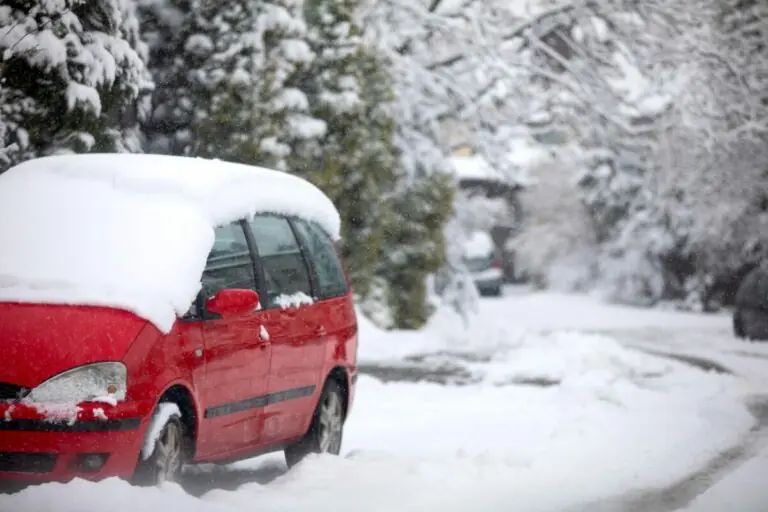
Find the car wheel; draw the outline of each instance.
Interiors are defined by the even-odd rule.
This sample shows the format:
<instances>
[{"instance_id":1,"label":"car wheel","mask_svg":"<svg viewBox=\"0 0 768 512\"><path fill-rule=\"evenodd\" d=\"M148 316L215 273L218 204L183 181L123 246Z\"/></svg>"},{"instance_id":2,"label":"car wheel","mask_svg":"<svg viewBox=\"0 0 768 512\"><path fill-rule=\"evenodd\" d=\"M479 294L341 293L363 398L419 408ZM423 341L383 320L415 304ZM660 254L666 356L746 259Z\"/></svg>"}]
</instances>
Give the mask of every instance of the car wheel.
<instances>
[{"instance_id":1,"label":"car wheel","mask_svg":"<svg viewBox=\"0 0 768 512\"><path fill-rule=\"evenodd\" d=\"M140 459L133 477L133 484L141 486L154 486L166 483L177 483L180 479L183 467L187 461L188 449L188 437L184 426L179 417L175 416L169 418L157 437L152 454L145 460Z\"/></svg>"},{"instance_id":2,"label":"car wheel","mask_svg":"<svg viewBox=\"0 0 768 512\"><path fill-rule=\"evenodd\" d=\"M289 468L294 466L311 453L326 453L336 455L340 454L343 435L343 427L345 419L345 395L340 385L335 380L329 379L325 386L319 400L308 431L302 439L286 448L285 453L286 461Z\"/></svg>"},{"instance_id":3,"label":"car wheel","mask_svg":"<svg viewBox=\"0 0 768 512\"><path fill-rule=\"evenodd\" d=\"M733 327L735 336L742 339L746 337L741 311L737 309L733 315Z\"/></svg>"}]
</instances>

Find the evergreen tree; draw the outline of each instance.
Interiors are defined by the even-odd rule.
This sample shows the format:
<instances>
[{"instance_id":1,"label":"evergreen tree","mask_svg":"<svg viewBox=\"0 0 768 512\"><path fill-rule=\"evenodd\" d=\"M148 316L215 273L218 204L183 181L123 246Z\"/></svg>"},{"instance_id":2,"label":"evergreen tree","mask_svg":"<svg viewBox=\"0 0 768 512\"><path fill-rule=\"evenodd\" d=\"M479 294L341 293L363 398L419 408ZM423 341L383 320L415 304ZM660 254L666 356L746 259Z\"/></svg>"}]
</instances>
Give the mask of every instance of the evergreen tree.
<instances>
[{"instance_id":1,"label":"evergreen tree","mask_svg":"<svg viewBox=\"0 0 768 512\"><path fill-rule=\"evenodd\" d=\"M143 65L138 77L136 101L129 105L124 114L123 121L123 140L125 150L129 152L142 152L144 147L143 126L150 117L152 104L152 93L155 88L154 81L149 66L149 46L142 36L140 29L140 20L138 10L138 5L135 0L123 0L119 2L121 14L120 32L122 36L139 57Z\"/></svg>"},{"instance_id":2,"label":"evergreen tree","mask_svg":"<svg viewBox=\"0 0 768 512\"><path fill-rule=\"evenodd\" d=\"M300 18L299 3L289 0L261 1L246 0L234 3L240 5L226 13L224 7L228 2L210 2L217 15L211 18L217 28L215 53L208 57L202 69L194 80L210 97L209 111L199 113L194 122L195 154L285 169L285 159L291 155L291 141L309 139L322 135L326 125L308 115L308 101L304 93L292 84L291 80L312 60L313 55L306 41L306 26Z\"/></svg>"},{"instance_id":3,"label":"evergreen tree","mask_svg":"<svg viewBox=\"0 0 768 512\"><path fill-rule=\"evenodd\" d=\"M155 83L155 88L152 96L150 115L144 120L142 129L145 140L145 150L152 153L171 154L182 154L191 137L189 130L194 114L194 101L187 81L185 44L192 14L198 6L198 0L138 0L141 36L147 42L149 59L148 65Z\"/></svg>"},{"instance_id":4,"label":"evergreen tree","mask_svg":"<svg viewBox=\"0 0 768 512\"><path fill-rule=\"evenodd\" d=\"M110 152L137 151L140 145L137 139L139 117L137 103L150 85L134 18L133 4L128 0L63 0L59 2L22 1L0 7L0 133L0 171L24 159L53 153L99 151Z\"/></svg>"},{"instance_id":5,"label":"evergreen tree","mask_svg":"<svg viewBox=\"0 0 768 512\"><path fill-rule=\"evenodd\" d=\"M417 329L423 326L431 314L428 304L427 277L440 269L445 261L446 247L443 228L451 217L453 202L453 185L448 175L433 172L411 179L403 179L388 208L384 230L385 236L377 273L386 284L386 299L392 328Z\"/></svg>"},{"instance_id":6,"label":"evergreen tree","mask_svg":"<svg viewBox=\"0 0 768 512\"><path fill-rule=\"evenodd\" d=\"M392 138L395 124L389 106L393 100L391 80L386 67L377 54L364 46L353 17L358 1L344 0L309 0L304 10L309 27L309 42L316 57L297 82L308 95L311 114L325 122L328 129L322 138L295 144L298 150L289 163L292 171L312 181L328 194L340 210L343 229L343 251L357 295L364 300L369 294L383 238L382 201L393 188L398 161Z\"/></svg>"},{"instance_id":7,"label":"evergreen tree","mask_svg":"<svg viewBox=\"0 0 768 512\"><path fill-rule=\"evenodd\" d=\"M292 141L322 135L326 125L308 116L308 99L289 82L314 57L305 40L306 26L300 18L301 4L293 0L225 0L166 0L161 6L151 5L144 10L153 50L152 66L160 75L153 119L148 129L153 151L214 158L284 169L286 157L290 154Z\"/></svg>"},{"instance_id":8,"label":"evergreen tree","mask_svg":"<svg viewBox=\"0 0 768 512\"><path fill-rule=\"evenodd\" d=\"M184 48L187 69L181 71L185 76L193 95L195 109L190 120L190 138L184 152L200 156L255 164L262 163L271 165L275 162L266 162L260 148L260 143L269 127L269 121L261 117L259 100L267 90L266 79L261 75L266 59L263 36L260 30L257 3L251 0L199 0L199 4L186 27L187 36Z\"/></svg>"}]
</instances>

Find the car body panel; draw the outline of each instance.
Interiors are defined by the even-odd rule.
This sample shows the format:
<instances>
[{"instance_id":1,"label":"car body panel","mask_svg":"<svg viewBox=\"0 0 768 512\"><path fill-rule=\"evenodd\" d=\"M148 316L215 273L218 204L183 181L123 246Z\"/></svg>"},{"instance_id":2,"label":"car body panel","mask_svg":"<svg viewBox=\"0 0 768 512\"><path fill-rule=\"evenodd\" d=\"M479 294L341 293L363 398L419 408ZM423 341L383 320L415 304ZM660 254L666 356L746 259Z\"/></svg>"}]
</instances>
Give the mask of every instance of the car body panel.
<instances>
[{"instance_id":1,"label":"car body panel","mask_svg":"<svg viewBox=\"0 0 768 512\"><path fill-rule=\"evenodd\" d=\"M265 326L270 338L273 369L270 373L268 387L270 400L265 409L266 421L264 431L264 443L276 443L297 437L306 431L303 427L305 419L310 416L313 409L313 399L319 391L321 378L324 336L320 329L320 324L324 308L321 303L298 305L268 310L266 314L270 320Z\"/></svg>"},{"instance_id":2,"label":"car body panel","mask_svg":"<svg viewBox=\"0 0 768 512\"><path fill-rule=\"evenodd\" d=\"M115 476L129 478L134 471L154 410L168 391L183 392L190 400L187 421L195 438L194 462L225 462L283 448L306 433L326 379L332 376L346 380L348 414L354 401L358 336L357 321L350 289L344 295L294 307L258 310L234 317L179 318L166 335L154 325L129 312L118 309L55 305L0 304L0 339L4 345L4 365L0 370L0 386L33 388L54 375L85 364L116 360L126 365L128 386L126 400L89 402L52 408L15 399L0 399L0 436L0 479L27 482L67 481L73 478L100 479ZM78 466L81 454L108 453L104 466L89 473Z\"/></svg>"},{"instance_id":3,"label":"car body panel","mask_svg":"<svg viewBox=\"0 0 768 512\"><path fill-rule=\"evenodd\" d=\"M211 456L236 450L253 443L258 443L264 420L263 409L258 407L260 398L266 394L270 368L271 344L260 338L260 328L265 321L266 312L257 311L233 318L214 319L202 322L204 344L203 357L205 368L203 379L196 387L203 407L199 443L200 457Z\"/></svg>"},{"instance_id":4,"label":"car body panel","mask_svg":"<svg viewBox=\"0 0 768 512\"><path fill-rule=\"evenodd\" d=\"M31 388L60 373L78 366L101 361L120 361L147 322L131 313L110 308L55 305L0 303L0 347L3 363L0 367L0 381ZM67 350L54 350L64 345Z\"/></svg>"}]
</instances>

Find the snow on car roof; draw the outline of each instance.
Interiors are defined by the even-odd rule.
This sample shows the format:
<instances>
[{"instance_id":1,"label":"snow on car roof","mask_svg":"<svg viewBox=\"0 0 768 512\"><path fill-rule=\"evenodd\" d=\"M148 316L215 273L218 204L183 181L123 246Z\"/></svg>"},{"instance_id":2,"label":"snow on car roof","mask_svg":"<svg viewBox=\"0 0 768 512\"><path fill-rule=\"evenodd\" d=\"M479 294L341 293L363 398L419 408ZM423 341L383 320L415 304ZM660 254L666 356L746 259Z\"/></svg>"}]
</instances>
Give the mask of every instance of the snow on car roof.
<instances>
[{"instance_id":1,"label":"snow on car roof","mask_svg":"<svg viewBox=\"0 0 768 512\"><path fill-rule=\"evenodd\" d=\"M176 318L188 310L200 289L200 278L214 239L213 227L264 212L298 216L318 223L335 240L339 239L340 217L331 200L311 183L290 174L259 167L198 158L135 154L88 154L44 157L21 163L0 176L0 301L9 302L105 306L131 311L156 325L162 332L169 332Z\"/></svg>"},{"instance_id":2,"label":"snow on car roof","mask_svg":"<svg viewBox=\"0 0 768 512\"><path fill-rule=\"evenodd\" d=\"M497 169L489 164L487 160L477 154L473 156L453 156L450 160L453 167L455 176L460 180L480 180L493 181L501 183L509 181L505 175Z\"/></svg>"},{"instance_id":3,"label":"snow on car roof","mask_svg":"<svg viewBox=\"0 0 768 512\"><path fill-rule=\"evenodd\" d=\"M471 235L464 244L464 258L474 258L487 257L493 252L494 248L493 240L490 234L484 231L476 230Z\"/></svg>"}]
</instances>

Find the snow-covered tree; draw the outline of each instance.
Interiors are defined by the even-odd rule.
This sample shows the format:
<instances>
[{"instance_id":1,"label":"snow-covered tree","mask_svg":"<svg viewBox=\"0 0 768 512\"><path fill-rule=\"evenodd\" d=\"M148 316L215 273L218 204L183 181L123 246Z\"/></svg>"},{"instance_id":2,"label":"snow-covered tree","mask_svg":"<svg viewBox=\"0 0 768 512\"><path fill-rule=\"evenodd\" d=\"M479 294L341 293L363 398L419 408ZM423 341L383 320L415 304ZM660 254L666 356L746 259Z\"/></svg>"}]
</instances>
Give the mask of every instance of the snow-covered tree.
<instances>
[{"instance_id":1,"label":"snow-covered tree","mask_svg":"<svg viewBox=\"0 0 768 512\"><path fill-rule=\"evenodd\" d=\"M604 148L609 157L595 159L595 165L582 174L581 185L602 245L600 264L602 281L614 299L650 304L664 298L685 299L692 307L714 307L726 297L733 276L765 255L765 213L760 207L766 183L765 92L765 19L760 2L650 1L639 3L610 1L574 12L571 45L574 55L562 64L564 80L579 76L580 96L603 83L605 94L586 104L604 118L603 122L590 115L586 140L593 147ZM584 23L589 15L605 23L591 26ZM593 71L597 74L590 82L586 74Z\"/></svg>"},{"instance_id":2,"label":"snow-covered tree","mask_svg":"<svg viewBox=\"0 0 768 512\"><path fill-rule=\"evenodd\" d=\"M128 108L124 116L124 132L123 139L127 150L131 152L143 152L145 144L143 127L151 116L152 102L152 94L155 88L154 80L149 65L149 47L140 30L140 21L137 0L119 0L121 19L120 30L123 37L136 52L144 65L139 76L138 93L135 103Z\"/></svg>"},{"instance_id":3,"label":"snow-covered tree","mask_svg":"<svg viewBox=\"0 0 768 512\"><path fill-rule=\"evenodd\" d=\"M766 158L765 119L767 100L766 3L758 0L684 0L535 2L520 10L518 4L494 0L451 2L445 0L387 1L367 0L361 13L366 38L380 46L394 64L398 127L395 140L408 162L429 161L437 169L454 143L471 145L496 167L504 169L510 153L509 136L523 125L537 125L540 112L548 114L547 130L566 135L567 143L610 157L593 159L594 166L584 168L579 161L563 168L563 180L576 179L600 244L589 269L603 269L600 278L615 298L651 303L669 297L708 302L719 283L766 252L764 199Z\"/></svg>"},{"instance_id":4,"label":"snow-covered tree","mask_svg":"<svg viewBox=\"0 0 768 512\"><path fill-rule=\"evenodd\" d=\"M394 126L391 107L393 98L392 83L386 64L373 50L364 45L354 15L358 1L344 0L310 0L306 2L305 15L309 29L308 40L315 57L295 81L307 95L312 116L326 123L327 129L323 137L296 142L294 157L289 159L291 171L300 174L316 184L330 196L339 210L342 218L343 236L342 248L355 291L362 300L368 297L383 239L382 211L386 203L384 199L393 190L398 162L392 138Z\"/></svg>"},{"instance_id":5,"label":"snow-covered tree","mask_svg":"<svg viewBox=\"0 0 768 512\"><path fill-rule=\"evenodd\" d=\"M287 160L296 145L317 139L326 133L328 123L312 115L308 98L302 87L301 78L305 69L310 66L315 57L308 43L307 25L304 19L304 0L263 0L256 3L259 16L258 20L264 46L264 60L260 78L262 83L258 100L258 117L262 132L258 134L259 148L266 157L265 163L273 162L274 167L287 170Z\"/></svg>"},{"instance_id":6,"label":"snow-covered tree","mask_svg":"<svg viewBox=\"0 0 768 512\"><path fill-rule=\"evenodd\" d=\"M661 132L650 155L654 165L644 185L649 198L643 211L646 225L656 225L643 236L636 232L621 239L658 248L653 266L663 279L663 297L684 299L693 307L715 307L732 299L734 288L733 277L768 254L768 241L765 229L768 218L763 202L763 192L768 186L768 138L765 103L767 55L765 51L768 24L759 2L721 2L698 0L694 2L674 2L653 6L652 12L661 13L672 28L671 35L655 52L655 59L673 64L678 87L671 89L670 106L661 118Z\"/></svg>"},{"instance_id":7,"label":"snow-covered tree","mask_svg":"<svg viewBox=\"0 0 768 512\"><path fill-rule=\"evenodd\" d=\"M313 55L306 41L306 26L301 17L302 2L291 0L229 0L221 2L210 0L144 0L143 17L152 52L152 67L159 75L153 118L148 128L151 150L159 152L213 157L284 169L294 141L322 136L326 123L310 117L307 97L294 82L300 71L312 61Z\"/></svg>"},{"instance_id":8,"label":"snow-covered tree","mask_svg":"<svg viewBox=\"0 0 768 512\"><path fill-rule=\"evenodd\" d=\"M149 49L149 67L156 85L151 100L151 113L143 123L143 133L145 137L145 148L148 152L166 154L182 154L191 137L189 130L194 114L192 93L185 72L185 47L187 32L186 28L189 18L197 7L197 0L137 0L141 34Z\"/></svg>"},{"instance_id":9,"label":"snow-covered tree","mask_svg":"<svg viewBox=\"0 0 768 512\"><path fill-rule=\"evenodd\" d=\"M395 116L399 121L394 141L401 152L405 168L413 175L421 166L437 171L451 171L446 159L453 141L446 134L445 126L462 127L469 137L468 143L487 140L498 128L496 121L509 111L493 98L502 92L510 92L511 86L506 89L495 80L500 73L485 65L483 51L488 38L480 37L479 30L492 27L485 22L500 2L471 0L462 3L424 0L388 2L364 0L360 14L365 39L383 52L392 65L396 91ZM486 117L491 112L495 117Z\"/></svg>"},{"instance_id":10,"label":"snow-covered tree","mask_svg":"<svg viewBox=\"0 0 768 512\"><path fill-rule=\"evenodd\" d=\"M387 209L384 230L384 239L378 265L377 274L385 284L384 297L390 313L391 324L385 327L413 329L422 327L432 314L428 300L428 276L438 271L445 262L446 247L443 229L452 214L453 194L450 176L438 173L431 173L402 179Z\"/></svg>"},{"instance_id":11,"label":"snow-covered tree","mask_svg":"<svg viewBox=\"0 0 768 512\"><path fill-rule=\"evenodd\" d=\"M573 264L572 258L589 256L596 246L596 237L594 227L586 207L579 194L573 173L565 171L567 162L572 164L575 160L572 154L571 158L540 163L532 172L537 178L521 194L523 223L520 227L520 234L514 238L512 243L515 250L517 271L527 276L534 284L544 287L566 287L581 285L577 270L570 276L564 275L563 268ZM559 269L558 276L551 275L555 268Z\"/></svg>"},{"instance_id":12,"label":"snow-covered tree","mask_svg":"<svg viewBox=\"0 0 768 512\"><path fill-rule=\"evenodd\" d=\"M375 0L363 0L359 15L365 40L385 56L389 64L394 83L394 143L399 155L402 195L399 201L420 197L413 191L419 189L424 181L434 181L436 188L432 197L439 202L427 207L439 212L442 222L431 225L432 233L419 235L426 241L457 233L458 224L452 219L453 203L446 199L454 185L445 179L453 170L448 158L454 143L472 143L489 139L483 135L495 132L497 126L488 118L480 114L479 104L484 102L484 113L493 112L495 121L503 116L498 105L492 104L496 91L493 73L484 74L488 69L476 49L478 40L472 40L478 16L488 14L495 2L470 1L461 3L423 0L387 2ZM418 246L387 251L382 257L387 258L385 274L402 271L403 279L395 278L399 286L414 286L414 297L426 294L426 290L418 291L426 279L412 275L419 261L415 256L411 264L400 263L399 254L420 254ZM449 259L447 266L440 271L459 287L465 285L461 270L461 236L450 236L440 260ZM449 293L451 298L443 297L455 309L472 310L473 294ZM401 219L392 226L401 234L386 238L396 246L404 241L419 239L401 231L416 220ZM405 321L396 319L408 313L404 308L394 315L394 325L407 325ZM459 131L468 137L458 141L455 136ZM422 320L428 316L427 310L421 310ZM483 149L498 147L490 142ZM413 227L415 235L421 229ZM396 290L390 287L386 295ZM450 284L443 289L455 288Z\"/></svg>"},{"instance_id":13,"label":"snow-covered tree","mask_svg":"<svg viewBox=\"0 0 768 512\"><path fill-rule=\"evenodd\" d=\"M43 0L14 2L0 7L0 171L23 159L60 152L113 151L139 151L138 128L143 113L141 102L151 85L145 64L145 49L138 35L133 2L128 0Z\"/></svg>"},{"instance_id":14,"label":"snow-covered tree","mask_svg":"<svg viewBox=\"0 0 768 512\"><path fill-rule=\"evenodd\" d=\"M285 86L297 64L307 63L311 58L308 46L300 39L304 31L304 24L282 6L271 3L242 0L223 2L204 0L192 18L197 30L190 30L185 48L191 68L186 74L196 99L191 131L193 137L186 151L196 155L282 168L284 158L289 155L287 117L291 108L307 109L307 100L303 92Z\"/></svg>"}]
</instances>

